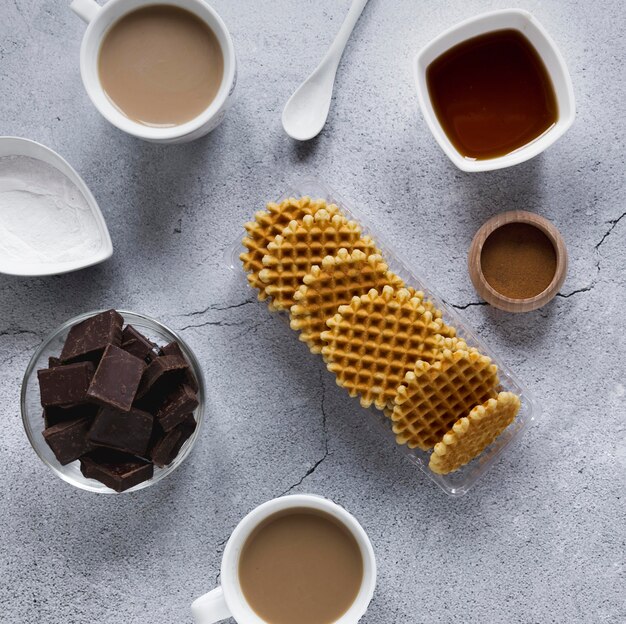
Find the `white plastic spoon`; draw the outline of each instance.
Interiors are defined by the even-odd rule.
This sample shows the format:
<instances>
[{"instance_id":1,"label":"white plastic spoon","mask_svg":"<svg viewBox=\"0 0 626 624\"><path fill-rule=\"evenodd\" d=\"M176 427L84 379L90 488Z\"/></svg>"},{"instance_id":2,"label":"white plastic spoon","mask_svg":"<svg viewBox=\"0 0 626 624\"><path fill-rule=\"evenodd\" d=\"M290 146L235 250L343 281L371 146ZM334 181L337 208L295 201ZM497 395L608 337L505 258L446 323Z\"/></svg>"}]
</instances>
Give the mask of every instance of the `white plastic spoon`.
<instances>
[{"instance_id":1,"label":"white plastic spoon","mask_svg":"<svg viewBox=\"0 0 626 624\"><path fill-rule=\"evenodd\" d=\"M315 70L298 88L289 99L283 111L282 120L283 126L287 134L296 140L305 141L311 139L319 134L324 126L329 112L336 72L344 50L350 36L368 0L353 0L351 7L336 37L325 56Z\"/></svg>"}]
</instances>

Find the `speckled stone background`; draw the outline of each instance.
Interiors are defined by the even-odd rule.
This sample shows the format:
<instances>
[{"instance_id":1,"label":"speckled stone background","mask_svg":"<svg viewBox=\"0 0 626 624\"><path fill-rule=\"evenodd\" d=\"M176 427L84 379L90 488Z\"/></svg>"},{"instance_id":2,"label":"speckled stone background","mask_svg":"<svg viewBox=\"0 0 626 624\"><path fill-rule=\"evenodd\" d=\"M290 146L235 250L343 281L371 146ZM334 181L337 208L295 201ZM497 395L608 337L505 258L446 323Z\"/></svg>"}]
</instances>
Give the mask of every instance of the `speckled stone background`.
<instances>
[{"instance_id":1,"label":"speckled stone background","mask_svg":"<svg viewBox=\"0 0 626 624\"><path fill-rule=\"evenodd\" d=\"M213 0L234 35L240 66L238 98L224 124L211 135L190 145L165 147L141 143L110 127L91 106L79 80L78 57L83 25L60 0L2 0L0 14L0 134L26 136L55 148L77 168L99 201L116 249L110 262L75 274L41 279L0 278L0 620L8 624L117 624L190 622L189 602L215 584L224 542L242 515L261 502L286 492L316 492L332 498L354 512L369 533L378 556L380 582L364 623L375 624L426 622L612 623L626 622L626 432L625 391L626 272L625 97L626 17L623 2L519 0L549 29L570 65L579 117L570 132L538 159L501 172L469 175L456 170L437 147L418 113L410 66L414 53L441 30L485 10L510 6L510 2L479 0L437 2L371 0L346 51L329 122L322 136L308 145L296 145L281 131L280 112L290 93L317 63L348 9L349 0ZM280 194L293 177L314 174L338 190L384 231L402 256L442 294L519 375L540 400L544 414L468 496L452 500L403 459L369 422L370 416L336 386L323 367L223 264L222 254L252 213ZM80 492L56 478L36 457L22 429L18 402L21 377L30 356L45 334L76 313L109 306L143 311L182 331L204 365L208 387L208 419L193 454L172 477L145 492L113 498ZM474 232L489 216L516 207L552 218L567 240L571 261L568 279L554 302L538 312L516 316L496 313L477 300L466 271L466 252Z\"/></svg>"}]
</instances>

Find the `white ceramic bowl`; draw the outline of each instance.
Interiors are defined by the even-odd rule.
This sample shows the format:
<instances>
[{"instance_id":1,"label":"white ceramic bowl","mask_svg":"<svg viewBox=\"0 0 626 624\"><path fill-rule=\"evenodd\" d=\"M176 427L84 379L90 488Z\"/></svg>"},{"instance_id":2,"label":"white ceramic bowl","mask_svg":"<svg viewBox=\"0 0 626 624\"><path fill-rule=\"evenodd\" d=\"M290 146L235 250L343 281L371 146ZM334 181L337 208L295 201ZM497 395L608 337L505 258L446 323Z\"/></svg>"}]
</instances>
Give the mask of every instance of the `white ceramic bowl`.
<instances>
[{"instance_id":1,"label":"white ceramic bowl","mask_svg":"<svg viewBox=\"0 0 626 624\"><path fill-rule=\"evenodd\" d=\"M26 261L22 259L8 257L0 254L0 273L21 276L40 276L60 274L73 271L97 264L107 259L112 255L113 249L111 239L104 218L94 197L85 183L76 171L58 154L46 146L28 139L8 136L0 137L0 157L13 156L23 156L39 160L54 167L69 179L78 189L85 199L91 210L99 231L101 242L100 246L82 257L71 260L53 262L49 261Z\"/></svg>"},{"instance_id":2,"label":"white ceramic bowl","mask_svg":"<svg viewBox=\"0 0 626 624\"><path fill-rule=\"evenodd\" d=\"M426 45L417 55L414 62L414 70L419 104L428 127L444 152L460 170L471 172L495 170L524 162L542 152L564 134L573 123L575 116L575 104L572 83L566 64L554 41L540 23L529 12L518 9L507 9L486 13L467 20L447 30ZM486 33L504 29L512 29L521 32L535 48L546 67L555 91L558 108L558 118L556 124L538 139L506 155L490 159L480 160L469 159L460 154L448 138L438 120L431 101L426 80L426 70L435 59L453 47L469 39Z\"/></svg>"}]
</instances>

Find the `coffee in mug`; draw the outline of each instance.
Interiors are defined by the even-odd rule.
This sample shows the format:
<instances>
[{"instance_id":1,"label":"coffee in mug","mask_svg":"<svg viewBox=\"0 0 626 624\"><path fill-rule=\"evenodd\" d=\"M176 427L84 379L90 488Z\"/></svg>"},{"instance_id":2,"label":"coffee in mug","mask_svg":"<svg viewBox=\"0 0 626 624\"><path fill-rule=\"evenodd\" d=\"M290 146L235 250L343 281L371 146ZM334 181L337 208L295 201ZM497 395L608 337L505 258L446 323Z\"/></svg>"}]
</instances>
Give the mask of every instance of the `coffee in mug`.
<instances>
[{"instance_id":1,"label":"coffee in mug","mask_svg":"<svg viewBox=\"0 0 626 624\"><path fill-rule=\"evenodd\" d=\"M117 109L132 121L155 127L173 127L190 121L207 109L218 93L224 76L224 56L218 39L207 23L189 11L175 6L159 4L143 7L125 14L113 24L104 37L99 51L98 68L100 83L107 96Z\"/></svg>"},{"instance_id":2,"label":"coffee in mug","mask_svg":"<svg viewBox=\"0 0 626 624\"><path fill-rule=\"evenodd\" d=\"M296 508L279 512L266 519L253 531L244 544L239 560L239 580L245 598L253 610L268 624L330 624L338 620L355 601L363 580L363 559L357 540L344 525L325 512L307 508Z\"/></svg>"},{"instance_id":3,"label":"coffee in mug","mask_svg":"<svg viewBox=\"0 0 626 624\"><path fill-rule=\"evenodd\" d=\"M368 536L355 518L339 505L319 496L308 494L298 494L277 498L260 505L241 520L227 542L221 562L221 585L196 599L191 607L195 624L212 624L231 617L239 624L357 624L365 613L372 598L376 582L376 564L374 552Z\"/></svg>"}]
</instances>

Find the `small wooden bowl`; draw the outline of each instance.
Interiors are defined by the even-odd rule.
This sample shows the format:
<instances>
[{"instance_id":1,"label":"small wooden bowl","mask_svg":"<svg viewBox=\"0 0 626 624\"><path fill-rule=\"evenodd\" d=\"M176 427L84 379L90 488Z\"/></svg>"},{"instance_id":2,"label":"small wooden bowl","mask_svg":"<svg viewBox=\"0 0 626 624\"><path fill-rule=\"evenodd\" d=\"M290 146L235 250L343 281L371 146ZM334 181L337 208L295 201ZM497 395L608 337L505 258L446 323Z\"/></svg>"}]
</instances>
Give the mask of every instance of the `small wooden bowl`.
<instances>
[{"instance_id":1,"label":"small wooden bowl","mask_svg":"<svg viewBox=\"0 0 626 624\"><path fill-rule=\"evenodd\" d=\"M552 223L543 217L529 212L514 210L492 217L477 232L470 247L468 257L468 268L471 280L478 294L489 304L504 311L517 313L530 311L540 308L554 298L564 282L567 273L568 257L564 241L560 233ZM548 287L542 292L530 298L520 299L511 298L496 291L487 281L483 273L481 259L483 246L488 237L497 229L511 223L522 223L536 227L546 235L553 245L556 255L556 269L554 277Z\"/></svg>"}]
</instances>

